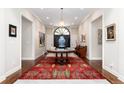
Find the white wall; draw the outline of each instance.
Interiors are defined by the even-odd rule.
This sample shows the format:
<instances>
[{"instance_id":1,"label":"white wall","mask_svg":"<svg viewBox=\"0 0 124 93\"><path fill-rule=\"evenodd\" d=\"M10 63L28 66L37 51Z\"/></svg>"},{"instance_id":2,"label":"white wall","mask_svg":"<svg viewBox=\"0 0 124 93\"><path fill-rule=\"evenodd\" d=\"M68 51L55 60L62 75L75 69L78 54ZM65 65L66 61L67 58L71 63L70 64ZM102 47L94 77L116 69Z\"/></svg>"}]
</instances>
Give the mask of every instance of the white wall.
<instances>
[{"instance_id":1,"label":"white wall","mask_svg":"<svg viewBox=\"0 0 124 93\"><path fill-rule=\"evenodd\" d=\"M38 41L39 35L37 34L41 31L45 33L45 27L43 23L36 17L34 16L28 11L24 9L12 8L8 8L10 9L0 9L0 33L1 31L0 38L0 43L1 41L0 50L0 81L4 80L6 77L15 72L21 69L21 34L22 32L21 33L22 18L21 20L22 16L23 16L30 20L32 23L32 49L33 57L31 58L35 59L43 54L45 50L44 49L43 47L39 47L39 39ZM17 28L17 37L9 37L9 24L15 25Z\"/></svg>"},{"instance_id":2,"label":"white wall","mask_svg":"<svg viewBox=\"0 0 124 93\"><path fill-rule=\"evenodd\" d=\"M24 60L31 59L33 56L33 54L32 47L33 49L32 44L32 38L33 40L32 35L32 22L23 17L22 18L22 59Z\"/></svg>"},{"instance_id":3,"label":"white wall","mask_svg":"<svg viewBox=\"0 0 124 93\"><path fill-rule=\"evenodd\" d=\"M119 11L118 17L119 15L119 26L118 24L119 27L117 29L119 33L118 35L120 36L118 36L119 40L119 48L118 46L119 50L119 56L118 54L119 60L119 64L118 68L120 69L118 69L119 75L119 79L123 80L124 82L124 61L123 63L124 59L124 42L123 44L124 40L124 7L123 9L119 9L118 13Z\"/></svg>"},{"instance_id":4,"label":"white wall","mask_svg":"<svg viewBox=\"0 0 124 93\"><path fill-rule=\"evenodd\" d=\"M47 26L46 31L46 49L49 49L54 46L54 42L53 44L54 40L54 35L53 37L54 30L55 28L48 27L50 28L48 28Z\"/></svg>"},{"instance_id":5,"label":"white wall","mask_svg":"<svg viewBox=\"0 0 124 93\"><path fill-rule=\"evenodd\" d=\"M41 20L33 14L31 14L28 10L22 9L22 16L23 16L32 22L32 39L33 37L32 42L32 47L33 57L30 59L35 59L39 57L45 53L46 51L45 46L41 47L40 48L39 39L39 32L41 32L45 33L46 29L45 30L45 26Z\"/></svg>"},{"instance_id":6,"label":"white wall","mask_svg":"<svg viewBox=\"0 0 124 93\"><path fill-rule=\"evenodd\" d=\"M46 52L46 47L45 49L46 45L44 46L40 46L39 41L40 41L39 38L39 32L45 33L46 30L44 24L38 20L36 18L35 21L35 59L42 55Z\"/></svg>"},{"instance_id":7,"label":"white wall","mask_svg":"<svg viewBox=\"0 0 124 93\"><path fill-rule=\"evenodd\" d=\"M87 58L90 60L94 60L94 58L92 56L92 51L93 53L92 48L93 48L92 43L92 31L91 33L92 29L92 22L98 18L103 15L103 10L101 9L99 9L96 11L91 15L85 16L87 17L83 19L85 20L82 20L81 24L79 26L79 33L78 36L80 41L81 37L81 34L85 34L86 35L86 39L87 51ZM97 60L96 57L95 60Z\"/></svg>"},{"instance_id":8,"label":"white wall","mask_svg":"<svg viewBox=\"0 0 124 93\"><path fill-rule=\"evenodd\" d=\"M81 41L81 35L84 34L85 34L86 38L86 42L87 50L87 56L88 60L90 57L89 50L90 52L89 48L90 49L89 43L89 39L90 35L89 37L90 27L90 19L88 18L87 20L79 25L79 31L78 38L79 36L79 41Z\"/></svg>"},{"instance_id":9,"label":"white wall","mask_svg":"<svg viewBox=\"0 0 124 93\"><path fill-rule=\"evenodd\" d=\"M54 30L57 28L55 27L48 27L46 30L46 49L50 49L52 45L53 48L54 44ZM68 28L70 32L70 46L74 48L76 47L76 42L78 39L78 28L74 27L68 27Z\"/></svg>"},{"instance_id":10,"label":"white wall","mask_svg":"<svg viewBox=\"0 0 124 93\"><path fill-rule=\"evenodd\" d=\"M88 49L88 55L87 55L89 59L92 59L92 47L93 49L92 42L93 44L92 39L92 35L91 30L92 32L92 26L91 24L93 21L101 16L102 16L103 20L103 46L102 44L103 49L102 50L103 68L115 75L120 79L123 81L124 81L124 64L123 59L124 61L123 57L124 53L124 42L123 44L124 36L124 25L123 27L124 21L124 9L104 9L104 12L103 9L102 9L95 11L91 16L87 17L88 18L82 21L84 22L80 24L79 29L79 35L83 33L86 33L86 39L89 39L85 41L87 41ZM111 25L109 24L113 24L114 22L116 25L116 41L106 41L106 26Z\"/></svg>"},{"instance_id":11,"label":"white wall","mask_svg":"<svg viewBox=\"0 0 124 93\"><path fill-rule=\"evenodd\" d=\"M124 64L123 60L124 56L123 58L124 52L124 43L123 45L124 35L123 37L124 33L124 25L123 27L124 21L124 9L105 9L104 12L104 26L105 27L111 24L115 23L116 25L116 41L106 41L104 38L104 66L103 64L104 69L105 69L112 73L116 75L122 80L124 81ZM104 28L105 30L106 32L106 29Z\"/></svg>"},{"instance_id":12,"label":"white wall","mask_svg":"<svg viewBox=\"0 0 124 93\"><path fill-rule=\"evenodd\" d=\"M0 82L5 79L4 72L5 74L5 26L4 28L5 22L4 24L5 20L4 22L5 17L4 19L5 15L4 17L5 13L4 15L4 9L0 9L0 34L1 32L0 37Z\"/></svg>"},{"instance_id":13,"label":"white wall","mask_svg":"<svg viewBox=\"0 0 124 93\"><path fill-rule=\"evenodd\" d=\"M92 34L91 37L92 35L91 39L92 37L91 41L92 39L91 44L92 44L91 51L91 56L92 58L90 59L95 60L102 60L102 44L98 44L98 29L102 29L102 17L99 17L99 18L92 22L91 33ZM102 33L102 32L101 31L101 33Z\"/></svg>"},{"instance_id":14,"label":"white wall","mask_svg":"<svg viewBox=\"0 0 124 93\"><path fill-rule=\"evenodd\" d=\"M6 37L5 35L6 40L5 51L6 49L5 54L6 52L5 57L5 72L7 76L20 69L21 67L21 57L20 59L21 53L21 34L20 19L20 9L6 9L4 10L5 14L5 20L4 18L5 24L4 23L5 27L5 33ZM9 36L9 32L8 30L9 24L11 24L17 26L17 37L9 37L8 34Z\"/></svg>"},{"instance_id":15,"label":"white wall","mask_svg":"<svg viewBox=\"0 0 124 93\"><path fill-rule=\"evenodd\" d=\"M76 41L79 40L78 37L78 28L76 27L77 28L73 27L71 27L69 28L70 32L70 38L71 36L70 40L70 44L72 48L75 48L76 46Z\"/></svg>"}]
</instances>

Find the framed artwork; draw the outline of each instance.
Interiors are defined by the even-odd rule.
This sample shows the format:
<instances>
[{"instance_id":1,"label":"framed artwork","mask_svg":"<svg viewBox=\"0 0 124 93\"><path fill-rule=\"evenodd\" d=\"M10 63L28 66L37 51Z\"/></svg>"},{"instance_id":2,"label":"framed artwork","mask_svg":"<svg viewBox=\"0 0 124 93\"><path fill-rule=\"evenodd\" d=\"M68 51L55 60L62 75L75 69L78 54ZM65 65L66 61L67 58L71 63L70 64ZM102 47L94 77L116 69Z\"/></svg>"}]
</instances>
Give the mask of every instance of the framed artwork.
<instances>
[{"instance_id":1,"label":"framed artwork","mask_svg":"<svg viewBox=\"0 0 124 93\"><path fill-rule=\"evenodd\" d=\"M45 46L45 34L41 32L39 32L39 42L40 46Z\"/></svg>"},{"instance_id":2,"label":"framed artwork","mask_svg":"<svg viewBox=\"0 0 124 93\"><path fill-rule=\"evenodd\" d=\"M86 46L86 35L85 34L81 34L81 39L80 46Z\"/></svg>"},{"instance_id":3,"label":"framed artwork","mask_svg":"<svg viewBox=\"0 0 124 93\"><path fill-rule=\"evenodd\" d=\"M116 39L116 25L114 24L110 24L112 25L107 26L106 31L106 40L109 41L115 41Z\"/></svg>"},{"instance_id":4,"label":"framed artwork","mask_svg":"<svg viewBox=\"0 0 124 93\"><path fill-rule=\"evenodd\" d=\"M101 45L102 43L102 29L98 29L98 44Z\"/></svg>"},{"instance_id":5,"label":"framed artwork","mask_svg":"<svg viewBox=\"0 0 124 93\"><path fill-rule=\"evenodd\" d=\"M59 48L61 48L59 45L60 45L59 40L61 37L62 36L65 40L65 46L63 48L66 47L70 47L70 35L54 35L54 47Z\"/></svg>"},{"instance_id":6,"label":"framed artwork","mask_svg":"<svg viewBox=\"0 0 124 93\"><path fill-rule=\"evenodd\" d=\"M9 24L9 37L16 37L17 35L17 27L13 25Z\"/></svg>"},{"instance_id":7,"label":"framed artwork","mask_svg":"<svg viewBox=\"0 0 124 93\"><path fill-rule=\"evenodd\" d=\"M81 37L81 42L85 42L86 40L85 34L82 34Z\"/></svg>"},{"instance_id":8,"label":"framed artwork","mask_svg":"<svg viewBox=\"0 0 124 93\"><path fill-rule=\"evenodd\" d=\"M83 33L81 36L81 42L83 42Z\"/></svg>"}]
</instances>

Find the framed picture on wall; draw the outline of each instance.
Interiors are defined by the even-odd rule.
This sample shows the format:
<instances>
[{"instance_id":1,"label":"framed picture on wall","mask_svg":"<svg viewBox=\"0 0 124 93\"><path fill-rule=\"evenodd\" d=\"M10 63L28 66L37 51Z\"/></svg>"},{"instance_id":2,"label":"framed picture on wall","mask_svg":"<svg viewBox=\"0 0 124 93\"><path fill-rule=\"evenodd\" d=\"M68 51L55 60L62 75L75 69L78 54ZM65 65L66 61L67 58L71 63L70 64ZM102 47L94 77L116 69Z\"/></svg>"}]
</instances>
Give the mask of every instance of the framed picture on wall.
<instances>
[{"instance_id":1,"label":"framed picture on wall","mask_svg":"<svg viewBox=\"0 0 124 93\"><path fill-rule=\"evenodd\" d=\"M101 45L102 43L102 29L98 29L98 44Z\"/></svg>"},{"instance_id":2,"label":"framed picture on wall","mask_svg":"<svg viewBox=\"0 0 124 93\"><path fill-rule=\"evenodd\" d=\"M115 41L116 39L116 25L114 24L110 24L112 25L107 26L106 31L106 40L109 41Z\"/></svg>"},{"instance_id":3,"label":"framed picture on wall","mask_svg":"<svg viewBox=\"0 0 124 93\"><path fill-rule=\"evenodd\" d=\"M11 24L9 24L9 37L16 37L17 35L17 27Z\"/></svg>"},{"instance_id":4,"label":"framed picture on wall","mask_svg":"<svg viewBox=\"0 0 124 93\"><path fill-rule=\"evenodd\" d=\"M85 34L81 34L81 42L85 42L86 41L86 37Z\"/></svg>"},{"instance_id":5,"label":"framed picture on wall","mask_svg":"<svg viewBox=\"0 0 124 93\"><path fill-rule=\"evenodd\" d=\"M39 39L40 47L43 46L45 46L45 34L41 32L39 32Z\"/></svg>"},{"instance_id":6,"label":"framed picture on wall","mask_svg":"<svg viewBox=\"0 0 124 93\"><path fill-rule=\"evenodd\" d=\"M82 33L81 36L81 42L83 42L83 38L84 38Z\"/></svg>"}]
</instances>

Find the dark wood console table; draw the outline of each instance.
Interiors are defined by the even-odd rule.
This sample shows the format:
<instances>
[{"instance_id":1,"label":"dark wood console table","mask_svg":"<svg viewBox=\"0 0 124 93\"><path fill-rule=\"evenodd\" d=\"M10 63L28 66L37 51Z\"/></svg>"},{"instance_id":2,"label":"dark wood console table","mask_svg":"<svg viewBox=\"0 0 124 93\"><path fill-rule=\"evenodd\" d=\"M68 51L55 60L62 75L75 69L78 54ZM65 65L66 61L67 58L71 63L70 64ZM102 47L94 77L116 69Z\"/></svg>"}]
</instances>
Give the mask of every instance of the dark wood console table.
<instances>
[{"instance_id":1,"label":"dark wood console table","mask_svg":"<svg viewBox=\"0 0 124 93\"><path fill-rule=\"evenodd\" d=\"M77 46L75 49L77 55L82 58L85 57L86 57L87 50L87 46Z\"/></svg>"},{"instance_id":2,"label":"dark wood console table","mask_svg":"<svg viewBox=\"0 0 124 93\"><path fill-rule=\"evenodd\" d=\"M75 50L47 50L48 53L55 53L56 54L55 61L56 62L62 65L70 61L68 59L68 54L71 53L75 53ZM59 58L58 54L62 54L61 55ZM67 54L66 55L64 58L63 54Z\"/></svg>"}]
</instances>

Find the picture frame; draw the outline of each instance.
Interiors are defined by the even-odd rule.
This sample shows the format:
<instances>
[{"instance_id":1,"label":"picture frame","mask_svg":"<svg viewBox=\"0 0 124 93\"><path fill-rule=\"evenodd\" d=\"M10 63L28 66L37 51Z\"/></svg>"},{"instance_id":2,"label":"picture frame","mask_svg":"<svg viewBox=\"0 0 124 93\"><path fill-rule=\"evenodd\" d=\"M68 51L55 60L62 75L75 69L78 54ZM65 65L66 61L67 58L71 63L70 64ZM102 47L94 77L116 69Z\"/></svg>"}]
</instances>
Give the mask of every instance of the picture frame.
<instances>
[{"instance_id":1,"label":"picture frame","mask_svg":"<svg viewBox=\"0 0 124 93\"><path fill-rule=\"evenodd\" d=\"M9 24L9 37L16 37L17 35L17 27L11 24Z\"/></svg>"},{"instance_id":2,"label":"picture frame","mask_svg":"<svg viewBox=\"0 0 124 93\"><path fill-rule=\"evenodd\" d=\"M106 28L106 40L109 41L115 41L116 39L116 24L110 24L112 25L108 25Z\"/></svg>"},{"instance_id":3,"label":"picture frame","mask_svg":"<svg viewBox=\"0 0 124 93\"><path fill-rule=\"evenodd\" d=\"M98 29L98 44L101 45L102 45L102 29Z\"/></svg>"},{"instance_id":4,"label":"picture frame","mask_svg":"<svg viewBox=\"0 0 124 93\"><path fill-rule=\"evenodd\" d=\"M86 40L85 34L81 34L81 42L85 42Z\"/></svg>"},{"instance_id":5,"label":"picture frame","mask_svg":"<svg viewBox=\"0 0 124 93\"><path fill-rule=\"evenodd\" d=\"M45 46L45 33L39 32L39 43L40 47L43 46Z\"/></svg>"},{"instance_id":6,"label":"picture frame","mask_svg":"<svg viewBox=\"0 0 124 93\"><path fill-rule=\"evenodd\" d=\"M83 34L81 34L81 42L83 42Z\"/></svg>"}]
</instances>

